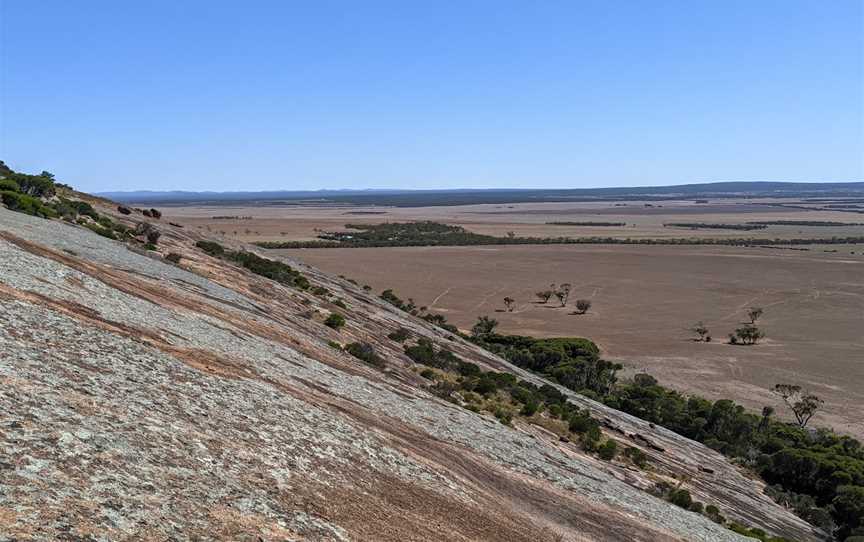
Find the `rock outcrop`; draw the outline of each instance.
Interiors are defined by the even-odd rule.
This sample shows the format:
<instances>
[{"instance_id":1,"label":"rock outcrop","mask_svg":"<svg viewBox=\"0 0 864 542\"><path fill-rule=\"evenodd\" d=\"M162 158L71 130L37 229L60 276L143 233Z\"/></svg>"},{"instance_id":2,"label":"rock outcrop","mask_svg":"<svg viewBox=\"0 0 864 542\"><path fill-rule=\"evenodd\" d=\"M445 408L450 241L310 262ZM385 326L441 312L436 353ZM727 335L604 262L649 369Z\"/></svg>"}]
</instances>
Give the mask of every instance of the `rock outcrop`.
<instances>
[{"instance_id":1,"label":"rock outcrop","mask_svg":"<svg viewBox=\"0 0 864 542\"><path fill-rule=\"evenodd\" d=\"M727 516L800 541L816 540L818 532L762 494L760 484L702 445L569 392L571 400L595 412L613 436L646 451L655 467L649 473L596 459L538 427L520 422L511 428L429 394L399 345L385 336L400 326L442 344L467 361L515 373L541 384L545 382L462 340L394 308L347 282L291 261L316 286L325 287L348 308L337 308L327 299L273 282L194 249L195 233L163 225L160 250L177 255L177 264L133 252L124 245L71 225L0 210L0 540L464 540L551 542L555 540L712 541L747 540L700 515L677 508L644 492L658 476L678 480L703 502L716 504ZM327 343L369 342L387 363L383 371L361 362ZM338 332L321 324L321 317L337 310L346 315L347 324Z\"/></svg>"}]
</instances>

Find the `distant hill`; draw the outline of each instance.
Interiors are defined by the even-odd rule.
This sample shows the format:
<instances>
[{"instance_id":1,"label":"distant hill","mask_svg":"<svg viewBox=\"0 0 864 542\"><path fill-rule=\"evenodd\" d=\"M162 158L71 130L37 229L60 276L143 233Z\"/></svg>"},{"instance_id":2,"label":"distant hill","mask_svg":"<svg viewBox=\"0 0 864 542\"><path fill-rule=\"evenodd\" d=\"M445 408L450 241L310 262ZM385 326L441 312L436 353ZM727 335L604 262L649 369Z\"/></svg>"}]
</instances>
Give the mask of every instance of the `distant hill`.
<instances>
[{"instance_id":1,"label":"distant hill","mask_svg":"<svg viewBox=\"0 0 864 542\"><path fill-rule=\"evenodd\" d=\"M99 195L128 204L233 204L243 202L312 204L375 205L405 207L478 204L487 203L558 202L648 200L663 200L684 198L731 197L770 197L793 198L821 196L842 197L864 197L864 182L818 183L736 181L652 187L628 187L573 189L474 189L452 190L358 190L205 192L171 191L104 192Z\"/></svg>"}]
</instances>

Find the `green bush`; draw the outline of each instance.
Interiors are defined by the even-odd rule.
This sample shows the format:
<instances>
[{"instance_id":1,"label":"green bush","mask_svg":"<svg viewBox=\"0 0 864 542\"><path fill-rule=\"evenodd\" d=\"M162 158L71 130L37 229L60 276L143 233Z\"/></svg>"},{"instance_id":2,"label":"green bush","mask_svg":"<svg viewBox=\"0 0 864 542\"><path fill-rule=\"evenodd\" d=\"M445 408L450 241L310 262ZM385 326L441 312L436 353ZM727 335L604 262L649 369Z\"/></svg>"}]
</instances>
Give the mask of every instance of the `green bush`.
<instances>
[{"instance_id":1,"label":"green bush","mask_svg":"<svg viewBox=\"0 0 864 542\"><path fill-rule=\"evenodd\" d=\"M604 460L608 461L612 460L616 456L618 448L616 440L608 439L604 444L599 447L598 452L599 457Z\"/></svg>"},{"instance_id":2,"label":"green bush","mask_svg":"<svg viewBox=\"0 0 864 542\"><path fill-rule=\"evenodd\" d=\"M348 307L342 299L337 299L332 302L335 306L348 310L347 309Z\"/></svg>"},{"instance_id":3,"label":"green bush","mask_svg":"<svg viewBox=\"0 0 864 542\"><path fill-rule=\"evenodd\" d=\"M112 230L95 223L89 223L84 226L88 229L101 236L114 240L118 239L117 238Z\"/></svg>"},{"instance_id":4,"label":"green bush","mask_svg":"<svg viewBox=\"0 0 864 542\"><path fill-rule=\"evenodd\" d=\"M406 341L410 336L410 332L406 329L401 327L388 334L388 338L392 340L400 343Z\"/></svg>"},{"instance_id":5,"label":"green bush","mask_svg":"<svg viewBox=\"0 0 864 542\"><path fill-rule=\"evenodd\" d=\"M593 428L597 427L597 421L590 417L589 413L585 412L571 417L569 424L569 431L574 433L581 434L585 433Z\"/></svg>"},{"instance_id":6,"label":"green bush","mask_svg":"<svg viewBox=\"0 0 864 542\"><path fill-rule=\"evenodd\" d=\"M519 414L523 416L529 417L532 416L538 412L540 406L539 402L533 399L529 399L529 401L523 404L523 406Z\"/></svg>"},{"instance_id":7,"label":"green bush","mask_svg":"<svg viewBox=\"0 0 864 542\"><path fill-rule=\"evenodd\" d=\"M685 509L689 509L693 502L690 494L688 490L682 489L676 489L669 492L668 500L673 504L680 507Z\"/></svg>"},{"instance_id":8,"label":"green bush","mask_svg":"<svg viewBox=\"0 0 864 542\"><path fill-rule=\"evenodd\" d=\"M337 331L342 328L346 324L346 320L344 316L338 313L331 313L324 322L324 326L325 325Z\"/></svg>"},{"instance_id":9,"label":"green bush","mask_svg":"<svg viewBox=\"0 0 864 542\"><path fill-rule=\"evenodd\" d=\"M16 181L9 179L0 179L0 191L7 191L18 192L20 191L20 187Z\"/></svg>"},{"instance_id":10,"label":"green bush","mask_svg":"<svg viewBox=\"0 0 864 542\"><path fill-rule=\"evenodd\" d=\"M39 198L33 197L22 193L6 190L0 192L0 199L5 206L10 210L25 214L47 218L56 218L57 214L55 210L43 204Z\"/></svg>"},{"instance_id":11,"label":"green bush","mask_svg":"<svg viewBox=\"0 0 864 542\"><path fill-rule=\"evenodd\" d=\"M218 243L211 241L202 240L195 243L197 247L209 255L218 257L223 255L225 251L224 247Z\"/></svg>"},{"instance_id":12,"label":"green bush","mask_svg":"<svg viewBox=\"0 0 864 542\"><path fill-rule=\"evenodd\" d=\"M278 282L305 290L311 287L309 280L290 266L280 261L267 259L246 251L228 251L221 245L215 242L203 240L196 242L196 246L207 254L234 262L254 273Z\"/></svg>"},{"instance_id":13,"label":"green bush","mask_svg":"<svg viewBox=\"0 0 864 542\"><path fill-rule=\"evenodd\" d=\"M630 459L633 463L635 465L640 468L644 468L647 463L647 455L641 450L635 447L629 446L624 450L624 455Z\"/></svg>"},{"instance_id":14,"label":"green bush","mask_svg":"<svg viewBox=\"0 0 864 542\"><path fill-rule=\"evenodd\" d=\"M584 450L589 452L597 450L597 445L601 438L602 434L597 424L594 424L580 436L580 442Z\"/></svg>"},{"instance_id":15,"label":"green bush","mask_svg":"<svg viewBox=\"0 0 864 542\"><path fill-rule=\"evenodd\" d=\"M461 376L466 377L477 377L481 375L482 371L479 366L471 362L467 362L459 361L457 364L457 371Z\"/></svg>"},{"instance_id":16,"label":"green bush","mask_svg":"<svg viewBox=\"0 0 864 542\"><path fill-rule=\"evenodd\" d=\"M494 414L497 419L503 424L508 426L512 425L512 414L508 411L500 407L495 410Z\"/></svg>"},{"instance_id":17,"label":"green bush","mask_svg":"<svg viewBox=\"0 0 864 542\"><path fill-rule=\"evenodd\" d=\"M840 527L838 533L841 538L855 534L859 534L854 531L864 531L864 487L860 486L844 485L838 488L832 502L835 517Z\"/></svg>"},{"instance_id":18,"label":"green bush","mask_svg":"<svg viewBox=\"0 0 864 542\"><path fill-rule=\"evenodd\" d=\"M311 293L317 296L328 296L331 292L326 288L322 286L317 286L312 289Z\"/></svg>"},{"instance_id":19,"label":"green bush","mask_svg":"<svg viewBox=\"0 0 864 542\"><path fill-rule=\"evenodd\" d=\"M344 350L356 358L378 368L382 368L386 365L384 359L379 356L371 344L363 342L354 342L345 346Z\"/></svg>"}]
</instances>

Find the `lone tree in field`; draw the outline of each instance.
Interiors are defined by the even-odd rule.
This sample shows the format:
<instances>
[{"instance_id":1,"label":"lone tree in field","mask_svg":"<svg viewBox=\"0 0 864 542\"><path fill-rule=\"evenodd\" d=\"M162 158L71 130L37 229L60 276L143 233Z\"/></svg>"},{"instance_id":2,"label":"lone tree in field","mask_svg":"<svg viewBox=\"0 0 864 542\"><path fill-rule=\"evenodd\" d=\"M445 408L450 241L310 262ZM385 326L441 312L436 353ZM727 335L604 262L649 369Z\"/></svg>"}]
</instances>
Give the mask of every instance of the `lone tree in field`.
<instances>
[{"instance_id":1,"label":"lone tree in field","mask_svg":"<svg viewBox=\"0 0 864 542\"><path fill-rule=\"evenodd\" d=\"M755 325L757 321L762 315L764 311L761 307L751 307L748 311L748 316L750 320L750 325Z\"/></svg>"},{"instance_id":2,"label":"lone tree in field","mask_svg":"<svg viewBox=\"0 0 864 542\"><path fill-rule=\"evenodd\" d=\"M772 390L773 393L780 396L793 413L799 426L804 428L816 412L825 402L813 394L803 392L801 386L789 384L776 384Z\"/></svg>"},{"instance_id":3,"label":"lone tree in field","mask_svg":"<svg viewBox=\"0 0 864 542\"><path fill-rule=\"evenodd\" d=\"M547 303L554 293L552 289L548 290L538 291L535 295L543 304Z\"/></svg>"},{"instance_id":4,"label":"lone tree in field","mask_svg":"<svg viewBox=\"0 0 864 542\"><path fill-rule=\"evenodd\" d=\"M513 312L513 311L515 307L515 299L512 298L508 296L503 299L504 304L507 311L508 312Z\"/></svg>"},{"instance_id":5,"label":"lone tree in field","mask_svg":"<svg viewBox=\"0 0 864 542\"><path fill-rule=\"evenodd\" d=\"M740 328L736 329L734 334L730 334L730 343L733 344L754 345L765 336L764 332L752 324L748 324Z\"/></svg>"},{"instance_id":6,"label":"lone tree in field","mask_svg":"<svg viewBox=\"0 0 864 542\"><path fill-rule=\"evenodd\" d=\"M710 332L706 325L702 321L698 321L690 330L698 336L697 341L710 341Z\"/></svg>"},{"instance_id":7,"label":"lone tree in field","mask_svg":"<svg viewBox=\"0 0 864 542\"><path fill-rule=\"evenodd\" d=\"M555 290L554 294L559 301L562 307L566 306L567 301L569 297L571 289L571 285L568 283L563 283L559 288Z\"/></svg>"},{"instance_id":8,"label":"lone tree in field","mask_svg":"<svg viewBox=\"0 0 864 542\"><path fill-rule=\"evenodd\" d=\"M591 308L592 304L590 300L584 299L578 299L575 304L577 311L576 309L577 314L584 314Z\"/></svg>"},{"instance_id":9,"label":"lone tree in field","mask_svg":"<svg viewBox=\"0 0 864 542\"><path fill-rule=\"evenodd\" d=\"M477 337L483 337L492 333L498 324L497 320L492 319L487 316L480 316L475 324L472 328L472 336Z\"/></svg>"}]
</instances>

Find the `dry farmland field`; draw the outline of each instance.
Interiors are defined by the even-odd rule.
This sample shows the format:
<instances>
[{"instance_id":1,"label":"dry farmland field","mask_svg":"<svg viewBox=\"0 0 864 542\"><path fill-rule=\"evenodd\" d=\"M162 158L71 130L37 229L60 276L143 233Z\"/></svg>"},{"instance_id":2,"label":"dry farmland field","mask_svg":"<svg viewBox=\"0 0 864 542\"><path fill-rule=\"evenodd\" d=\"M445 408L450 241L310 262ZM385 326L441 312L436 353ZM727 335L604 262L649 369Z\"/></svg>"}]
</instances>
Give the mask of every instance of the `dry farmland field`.
<instances>
[{"instance_id":1,"label":"dry farmland field","mask_svg":"<svg viewBox=\"0 0 864 542\"><path fill-rule=\"evenodd\" d=\"M864 271L864 245L807 245L802 247L670 246L596 244L312 249L284 249L270 251L370 285L377 292L391 287L401 298L411 298L466 330L482 314L499 319L501 331L536 336L585 336L601 345L605 358L622 362L628 372L645 371L672 387L714 398L732 398L757 409L769 403L783 410L767 389L779 381L800 384L827 400L817 421L860 437L864 435ZM187 207L165 208L166 217L202 231L246 241L312 240L322 231L342 231L346 223L370 224L426 220L462 226L473 232L499 236L602 236L657 239L691 237L819 238L864 236L864 214L764 205L772 200L742 202L738 200L697 204L691 201L604 203L536 203L402 208L294 205ZM727 345L726 336L746 320L746 310L754 305L765 309L760 324L768 336L756 346ZM670 223L744 224L748 222L782 220L840 222L847 224L830 226L775 225L753 231L672 227ZM572 283L573 291L568 307L538 303L534 293L554 283ZM695 342L689 327L704 320L714 339L711 343ZM553 225L548 222L623 222L624 226L581 226ZM590 299L593 305L587 315L572 314L576 298ZM504 313L503 297L515 298L515 310Z\"/></svg>"}]
</instances>

